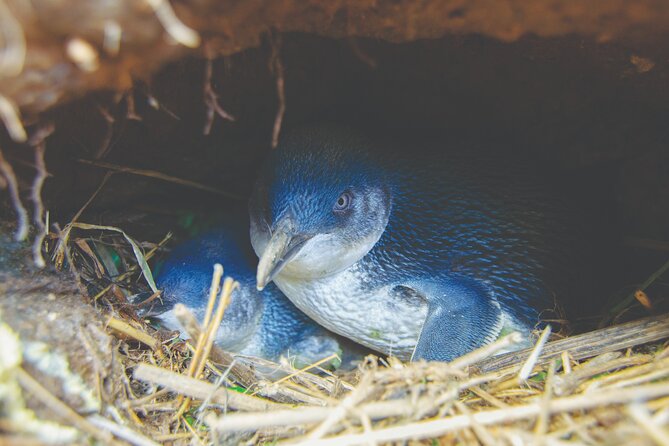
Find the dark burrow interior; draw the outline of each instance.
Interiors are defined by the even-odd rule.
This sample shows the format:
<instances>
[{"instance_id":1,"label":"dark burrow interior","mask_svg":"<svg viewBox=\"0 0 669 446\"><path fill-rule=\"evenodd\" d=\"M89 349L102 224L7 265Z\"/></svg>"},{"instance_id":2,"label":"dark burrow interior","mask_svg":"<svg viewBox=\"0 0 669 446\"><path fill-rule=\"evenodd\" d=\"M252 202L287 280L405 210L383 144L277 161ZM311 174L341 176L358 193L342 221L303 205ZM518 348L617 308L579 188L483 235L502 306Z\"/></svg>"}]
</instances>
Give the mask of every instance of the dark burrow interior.
<instances>
[{"instance_id":1,"label":"dark burrow interior","mask_svg":"<svg viewBox=\"0 0 669 446\"><path fill-rule=\"evenodd\" d=\"M55 123L55 132L47 139L47 166L50 173L43 194L51 225L63 227L97 190L111 166L149 170L210 186L213 192L147 176L115 171L78 221L119 227L138 241L159 241L169 230L175 234L168 248L225 218L226 210L241 203L248 196L256 171L270 146L278 103L276 70L272 70L272 51L279 51L285 86L285 128L321 121L341 122L395 139L407 150L416 150L433 140L450 150L466 150L474 145L519 163L531 163L555 173L560 187L575 203L590 232L584 242L593 256L595 286L590 299L567 309L577 329L593 328L607 309L630 293L668 259L669 247L669 86L669 46L597 42L578 36L549 39L526 37L510 44L479 36L455 37L399 44L361 39L335 40L308 35L287 34L278 49L270 44L212 61L212 86L222 107L235 118L234 122L215 117L210 134L204 135L208 111L203 99L207 61L187 58L166 67L148 82L137 81L135 90L124 95L101 91L47 113L39 121ZM21 181L22 190L27 191L34 172L32 152L5 142L3 146ZM658 281L647 291L658 312L667 307L669 284ZM7 195L2 193L2 220L12 222L14 217ZM626 317L648 313L640 306ZM159 269L160 254L152 265Z\"/></svg>"}]
</instances>

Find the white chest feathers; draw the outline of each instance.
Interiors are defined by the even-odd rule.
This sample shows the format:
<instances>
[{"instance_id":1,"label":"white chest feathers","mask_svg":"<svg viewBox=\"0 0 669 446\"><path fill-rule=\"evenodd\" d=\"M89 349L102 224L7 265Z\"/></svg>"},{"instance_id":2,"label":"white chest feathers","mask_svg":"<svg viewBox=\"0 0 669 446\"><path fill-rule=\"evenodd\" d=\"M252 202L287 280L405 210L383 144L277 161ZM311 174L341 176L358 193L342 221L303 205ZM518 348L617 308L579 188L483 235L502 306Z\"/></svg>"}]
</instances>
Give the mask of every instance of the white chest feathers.
<instances>
[{"instance_id":1,"label":"white chest feathers","mask_svg":"<svg viewBox=\"0 0 669 446\"><path fill-rule=\"evenodd\" d=\"M375 287L369 286L370 281L369 272L361 271L354 265L344 271L317 279L303 280L280 274L275 279L275 283L296 306L314 320L330 330L380 352L404 359L410 358L427 314L427 302L402 299L392 292L393 286L389 285Z\"/></svg>"}]
</instances>

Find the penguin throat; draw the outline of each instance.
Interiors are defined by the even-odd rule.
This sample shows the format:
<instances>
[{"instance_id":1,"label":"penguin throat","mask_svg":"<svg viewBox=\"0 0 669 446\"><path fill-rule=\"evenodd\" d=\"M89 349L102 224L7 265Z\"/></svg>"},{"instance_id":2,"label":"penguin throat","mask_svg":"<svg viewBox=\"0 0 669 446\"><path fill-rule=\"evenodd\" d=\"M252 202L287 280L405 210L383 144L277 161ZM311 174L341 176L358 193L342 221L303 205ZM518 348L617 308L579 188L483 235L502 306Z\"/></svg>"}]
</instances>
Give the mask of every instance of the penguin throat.
<instances>
[{"instance_id":1,"label":"penguin throat","mask_svg":"<svg viewBox=\"0 0 669 446\"><path fill-rule=\"evenodd\" d=\"M308 241L300 251L284 268L278 275L282 277L301 280L311 280L331 276L347 269L364 257L374 246L381 237L383 229L372 232L363 238L357 240L353 243L344 243L340 238L333 234L318 234Z\"/></svg>"}]
</instances>

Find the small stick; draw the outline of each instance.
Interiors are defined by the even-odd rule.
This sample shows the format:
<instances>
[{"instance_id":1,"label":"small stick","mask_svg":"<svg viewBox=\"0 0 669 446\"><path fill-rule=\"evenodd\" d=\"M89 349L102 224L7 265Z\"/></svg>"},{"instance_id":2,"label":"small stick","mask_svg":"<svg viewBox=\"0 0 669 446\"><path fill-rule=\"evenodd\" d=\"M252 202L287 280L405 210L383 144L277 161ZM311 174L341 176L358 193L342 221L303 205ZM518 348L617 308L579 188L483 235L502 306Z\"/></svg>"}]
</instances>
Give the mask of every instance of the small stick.
<instances>
[{"instance_id":1,"label":"small stick","mask_svg":"<svg viewBox=\"0 0 669 446\"><path fill-rule=\"evenodd\" d=\"M103 44L103 48L108 55L113 56L117 56L120 50L120 46L123 33L123 31L119 23L113 20L106 20L104 24Z\"/></svg>"},{"instance_id":2,"label":"small stick","mask_svg":"<svg viewBox=\"0 0 669 446\"><path fill-rule=\"evenodd\" d=\"M19 367L15 369L17 379L20 385L29 392L54 413L62 417L77 428L93 437L104 444L111 444L118 445L119 443L114 441L110 433L100 429L86 419L81 416L66 404L51 393L35 379L22 368Z\"/></svg>"},{"instance_id":3,"label":"small stick","mask_svg":"<svg viewBox=\"0 0 669 446\"><path fill-rule=\"evenodd\" d=\"M666 261L659 269L649 276L646 280L640 287L636 289L621 302L620 302L611 309L606 316L600 323L600 327L608 323L615 318L617 314L621 312L637 299L635 296L637 291L644 291L669 270L669 261Z\"/></svg>"},{"instance_id":4,"label":"small stick","mask_svg":"<svg viewBox=\"0 0 669 446\"><path fill-rule=\"evenodd\" d=\"M656 361L641 365L632 364L633 367L627 369L605 377L600 378L587 388L589 389L599 387L619 388L632 386L646 383L651 381L663 379L669 376L669 364ZM630 360L628 358L625 362ZM629 378L630 375L634 377Z\"/></svg>"},{"instance_id":5,"label":"small stick","mask_svg":"<svg viewBox=\"0 0 669 446\"><path fill-rule=\"evenodd\" d=\"M370 433L342 435L309 442L309 446L331 446L356 445L371 441L386 442L432 438L471 427L474 421L482 425L491 425L501 423L507 423L536 416L542 409L541 404L536 402L520 406L475 413L470 416L460 415L377 430ZM586 410L605 405L624 404L631 402L657 398L669 395L669 387L664 382L635 388L612 391L603 391L591 394L566 397L552 400L548 409L549 413L569 412L579 410Z\"/></svg>"},{"instance_id":6,"label":"small stick","mask_svg":"<svg viewBox=\"0 0 669 446\"><path fill-rule=\"evenodd\" d=\"M537 435L545 435L547 431L550 418L549 409L551 400L553 396L553 379L555 375L557 364L556 359L550 363L544 383L544 392L541 396L540 403L542 409L539 414L536 421L534 432Z\"/></svg>"},{"instance_id":7,"label":"small stick","mask_svg":"<svg viewBox=\"0 0 669 446\"><path fill-rule=\"evenodd\" d=\"M3 77L9 77L18 76L23 71L26 55L26 39L20 22L12 13L5 1L0 1L0 38L3 42L3 47L0 51L0 71Z\"/></svg>"},{"instance_id":8,"label":"small stick","mask_svg":"<svg viewBox=\"0 0 669 446\"><path fill-rule=\"evenodd\" d=\"M158 171L128 167L100 161L81 159L77 159L77 162L102 168L112 171L148 177L174 183L184 186L220 195L236 200L240 200L244 199L242 196L228 192L196 182L168 175Z\"/></svg>"},{"instance_id":9,"label":"small stick","mask_svg":"<svg viewBox=\"0 0 669 446\"><path fill-rule=\"evenodd\" d=\"M199 46L201 40L199 34L194 30L183 23L176 15L170 3L166 0L146 0L153 10L157 18L169 36L177 42L189 48L195 48Z\"/></svg>"},{"instance_id":10,"label":"small stick","mask_svg":"<svg viewBox=\"0 0 669 446\"><path fill-rule=\"evenodd\" d=\"M213 125L215 115L218 114L223 119L235 122L235 117L230 114L222 108L218 101L218 96L214 90L212 85L213 69L213 62L211 58L207 58L205 64L204 95L204 101L207 108L205 125L203 131L204 135L209 135Z\"/></svg>"},{"instance_id":11,"label":"small stick","mask_svg":"<svg viewBox=\"0 0 669 446\"><path fill-rule=\"evenodd\" d=\"M372 383L373 374L366 374L354 391L344 398L330 413L326 419L321 422L308 436L308 440L314 440L322 438L330 432L335 425L345 418L348 413L353 411L357 405L367 398L376 388ZM364 413L360 415L366 416Z\"/></svg>"},{"instance_id":12,"label":"small stick","mask_svg":"<svg viewBox=\"0 0 669 446\"><path fill-rule=\"evenodd\" d=\"M92 202L103 188L113 173L114 172L107 172L101 181L98 187L84 204L77 212L71 220L63 229L60 233L58 239L58 243L55 250L54 249L53 259L56 265L56 268L60 269L66 256L67 245L72 227L84 211Z\"/></svg>"},{"instance_id":13,"label":"small stick","mask_svg":"<svg viewBox=\"0 0 669 446\"><path fill-rule=\"evenodd\" d=\"M522 341L521 333L514 332L501 338L491 344L482 347L464 355L450 362L449 365L455 369L463 369L468 366L478 362L493 355L499 351L510 347Z\"/></svg>"},{"instance_id":14,"label":"small stick","mask_svg":"<svg viewBox=\"0 0 669 446\"><path fill-rule=\"evenodd\" d=\"M637 402L636 402L629 405L627 410L629 414L659 446L669 446L669 434L661 427L656 424L644 406Z\"/></svg>"},{"instance_id":15,"label":"small stick","mask_svg":"<svg viewBox=\"0 0 669 446\"><path fill-rule=\"evenodd\" d=\"M278 102L278 107L273 127L272 138L272 148L277 148L283 119L286 110L285 87L284 76L283 71L283 67L280 56L281 38L280 34L273 34L270 39L271 49L270 67L276 76L276 83Z\"/></svg>"},{"instance_id":16,"label":"small stick","mask_svg":"<svg viewBox=\"0 0 669 446\"><path fill-rule=\"evenodd\" d=\"M155 399L159 398L166 395L170 391L167 389L161 389L149 395L140 398L134 399L129 399L124 402L125 406L130 408L135 407L142 406L150 402Z\"/></svg>"},{"instance_id":17,"label":"small stick","mask_svg":"<svg viewBox=\"0 0 669 446\"><path fill-rule=\"evenodd\" d=\"M8 98L0 94L0 119L4 122L6 130L13 141L21 143L27 141L27 136L26 131L21 121L19 110L15 103Z\"/></svg>"},{"instance_id":18,"label":"small stick","mask_svg":"<svg viewBox=\"0 0 669 446\"><path fill-rule=\"evenodd\" d=\"M28 220L28 214L21 201L18 184L13 168L5 159L1 149L0 150L0 173L5 178L13 207L17 215L17 229L14 237L16 241L22 241L27 238L29 229Z\"/></svg>"},{"instance_id":19,"label":"small stick","mask_svg":"<svg viewBox=\"0 0 669 446\"><path fill-rule=\"evenodd\" d=\"M510 407L498 398L489 393L478 386L475 386L468 389L473 393L478 396L483 400L491 404L493 407L502 408Z\"/></svg>"},{"instance_id":20,"label":"small stick","mask_svg":"<svg viewBox=\"0 0 669 446\"><path fill-rule=\"evenodd\" d=\"M232 293L237 287L239 284L230 278L226 278L223 285L216 310L214 317L205 327L205 342L203 346L203 351L200 363L194 376L197 377L203 372L206 361L210 354L215 338L215 334L221 324L225 312L230 302Z\"/></svg>"},{"instance_id":21,"label":"small stick","mask_svg":"<svg viewBox=\"0 0 669 446\"><path fill-rule=\"evenodd\" d=\"M285 376L273 383L274 384L279 384L297 376L313 368L319 367L319 366L340 356L336 353L333 354L321 359L316 362L306 366L290 374Z\"/></svg>"},{"instance_id":22,"label":"small stick","mask_svg":"<svg viewBox=\"0 0 669 446\"><path fill-rule=\"evenodd\" d=\"M203 331L199 337L195 352L188 369L188 376L196 378L203 372L215 339L215 333L220 325L225 311L229 303L232 291L236 288L236 282L229 278L225 279L223 286L221 290L216 313L211 320L211 315L212 311L223 270L219 263L214 266L214 272L208 304L206 309L203 327ZM177 413L177 419L189 408L189 400L183 402Z\"/></svg>"},{"instance_id":23,"label":"small stick","mask_svg":"<svg viewBox=\"0 0 669 446\"><path fill-rule=\"evenodd\" d=\"M285 410L277 410L270 413L260 413L262 412L230 414L220 418L213 415L205 416L205 421L211 428L221 432L252 431L267 427L278 426L283 427L321 422L331 415L334 408L328 407L309 407L304 408ZM416 409L405 400L390 401L373 403L360 406L355 410L373 419L395 416L411 416Z\"/></svg>"},{"instance_id":24,"label":"small stick","mask_svg":"<svg viewBox=\"0 0 669 446\"><path fill-rule=\"evenodd\" d=\"M490 446L497 445L498 443L488 430L483 426L476 422L476 420L472 418L471 421L472 425L471 427L475 435L483 446ZM460 401L455 401L454 405L458 410L461 414L471 417L472 416L472 412L465 404Z\"/></svg>"},{"instance_id":25,"label":"small stick","mask_svg":"<svg viewBox=\"0 0 669 446\"><path fill-rule=\"evenodd\" d=\"M627 246L639 248L669 252L669 241L661 240L649 239L634 237L625 237L623 240L623 244Z\"/></svg>"},{"instance_id":26,"label":"small stick","mask_svg":"<svg viewBox=\"0 0 669 446\"><path fill-rule=\"evenodd\" d=\"M144 300L136 304L131 304L130 306L135 308L138 309L143 307L154 301L159 299L162 295L163 291L162 290L158 290L158 291L152 294L151 296Z\"/></svg>"},{"instance_id":27,"label":"small stick","mask_svg":"<svg viewBox=\"0 0 669 446\"><path fill-rule=\"evenodd\" d=\"M115 318L112 316L106 321L106 326L130 337L146 345L154 351L160 347L160 343L154 338L142 331L135 328L123 321Z\"/></svg>"},{"instance_id":28,"label":"small stick","mask_svg":"<svg viewBox=\"0 0 669 446\"><path fill-rule=\"evenodd\" d=\"M98 110L104 119L106 124L106 129L96 151L95 150L94 159L99 159L104 157L112 147L111 143L114 132L114 127L115 119L113 115L105 107L98 105ZM130 100L127 107L129 110L131 109ZM132 97L131 93L128 97Z\"/></svg>"},{"instance_id":29,"label":"small stick","mask_svg":"<svg viewBox=\"0 0 669 446\"><path fill-rule=\"evenodd\" d=\"M37 171L31 189L31 199L34 204L33 217L33 221L37 231L32 247L34 264L39 268L44 268L46 264L41 252L43 242L48 230L44 221L44 208L41 196L43 185L48 175L44 155L46 147L45 139L54 131L54 125L49 125L40 129L31 139L31 143L34 147L35 155L35 164Z\"/></svg>"},{"instance_id":30,"label":"small stick","mask_svg":"<svg viewBox=\"0 0 669 446\"><path fill-rule=\"evenodd\" d=\"M254 411L266 412L287 407L284 405L237 392L224 389L217 389L213 384L173 372L159 367L146 364L139 364L133 374L136 379L165 387L180 394L203 401L208 399L217 404L226 405L235 410Z\"/></svg>"},{"instance_id":31,"label":"small stick","mask_svg":"<svg viewBox=\"0 0 669 446\"><path fill-rule=\"evenodd\" d=\"M541 335L537 341L531 353L526 360L518 374L518 378L519 382L523 382L527 380L532 372L539 356L551 333L551 326L547 325L544 329Z\"/></svg>"},{"instance_id":32,"label":"small stick","mask_svg":"<svg viewBox=\"0 0 669 446\"><path fill-rule=\"evenodd\" d=\"M571 360L568 350L567 352L566 350L561 353L562 365L563 372L565 375L570 374L572 370L571 365Z\"/></svg>"},{"instance_id":33,"label":"small stick","mask_svg":"<svg viewBox=\"0 0 669 446\"><path fill-rule=\"evenodd\" d=\"M213 361L221 364L226 367L232 365L231 372L244 387L249 388L257 382L257 379L253 369L234 360L233 356L214 345L212 348L210 356ZM191 339L199 339L202 332L194 316L188 310L185 306L177 304L174 310L175 317L177 318Z\"/></svg>"},{"instance_id":34,"label":"small stick","mask_svg":"<svg viewBox=\"0 0 669 446\"><path fill-rule=\"evenodd\" d=\"M159 446L159 444L126 426L123 426L97 415L92 415L87 418L92 424L102 429L110 432L117 437L130 443L136 446Z\"/></svg>"},{"instance_id":35,"label":"small stick","mask_svg":"<svg viewBox=\"0 0 669 446\"><path fill-rule=\"evenodd\" d=\"M669 315L663 314L578 335L572 336L559 340L548 342L537 360L536 365L542 365L561 355L563 351L569 351L572 360L579 360L609 352L620 350L647 343L669 338ZM506 368L515 368L531 354L532 348L519 351L508 353L491 358L483 359L476 365L480 371L485 373Z\"/></svg>"},{"instance_id":36,"label":"small stick","mask_svg":"<svg viewBox=\"0 0 669 446\"><path fill-rule=\"evenodd\" d=\"M651 358L647 355L635 355L628 357L618 358L608 361L601 362L590 361L583 366L576 369L570 374L566 375L562 375L555 378L554 391L556 395L563 396L573 392L584 382L599 374L609 372L613 370L629 367L641 365L649 362Z\"/></svg>"},{"instance_id":37,"label":"small stick","mask_svg":"<svg viewBox=\"0 0 669 446\"><path fill-rule=\"evenodd\" d=\"M224 417L220 418L213 416L204 419L210 427L221 432L228 431L240 431L253 430L273 426L286 426L308 424L320 422L327 418L337 408L329 407L310 407L290 410L278 410L268 414L260 413L228 414ZM415 403L408 399L403 399L366 403L355 408L355 414L362 414L372 419L377 419L400 416L412 417L423 407L433 407L435 400L433 396L419 398ZM475 377L454 389L454 395L461 391L482 383L491 381L495 376L490 375L483 377Z\"/></svg>"},{"instance_id":38,"label":"small stick","mask_svg":"<svg viewBox=\"0 0 669 446\"><path fill-rule=\"evenodd\" d=\"M189 424L183 416L180 419L182 424L184 425L190 434L191 443L189 444L194 444L194 440L196 440L198 445L204 446L201 439L198 434L194 431L193 427Z\"/></svg>"}]
</instances>

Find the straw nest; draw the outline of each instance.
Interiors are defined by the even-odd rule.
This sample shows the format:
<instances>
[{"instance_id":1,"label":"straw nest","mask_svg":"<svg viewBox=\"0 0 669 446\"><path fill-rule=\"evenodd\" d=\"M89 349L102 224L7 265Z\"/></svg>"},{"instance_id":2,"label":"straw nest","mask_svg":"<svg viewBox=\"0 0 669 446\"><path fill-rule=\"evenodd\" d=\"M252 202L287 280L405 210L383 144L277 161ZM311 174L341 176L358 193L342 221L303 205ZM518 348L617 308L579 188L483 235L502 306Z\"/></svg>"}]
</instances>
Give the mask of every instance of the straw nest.
<instances>
[{"instance_id":1,"label":"straw nest","mask_svg":"<svg viewBox=\"0 0 669 446\"><path fill-rule=\"evenodd\" d=\"M354 372L332 373L319 366L330 359L297 370L288 362L274 364L252 358L235 357L213 345L213 333L236 286L233 278L223 278L222 268L215 267L207 316L203 327L183 308L178 315L189 332L181 337L154 328L136 316L133 295L155 288L147 262L169 237L159 243L138 244L119 229L74 223L47 238L50 253L56 265L68 264L106 319L106 330L116 338L114 357L122 365L124 385L97 388L102 405L95 413L78 413L22 367L20 360L21 340L0 320L3 354L1 402L13 401L16 411L29 413L21 397L46 406L58 422L51 428L70 429L70 441L86 442L89 436L103 443L143 445L164 444L303 444L315 445L376 444L620 444L669 444L669 348L660 341L669 337L669 317L657 316L580 335L549 341L549 329L541 333L533 350L495 355L517 341L513 334L449 363L403 363L394 358L367 357ZM48 443L48 436L26 436L26 418L3 419L0 428L9 434L0 438ZM113 247L127 268L115 272L97 247L102 244ZM158 292L148 299L160 298Z\"/></svg>"}]
</instances>

